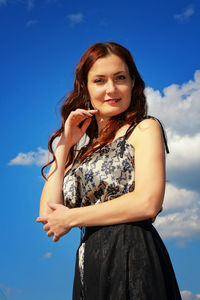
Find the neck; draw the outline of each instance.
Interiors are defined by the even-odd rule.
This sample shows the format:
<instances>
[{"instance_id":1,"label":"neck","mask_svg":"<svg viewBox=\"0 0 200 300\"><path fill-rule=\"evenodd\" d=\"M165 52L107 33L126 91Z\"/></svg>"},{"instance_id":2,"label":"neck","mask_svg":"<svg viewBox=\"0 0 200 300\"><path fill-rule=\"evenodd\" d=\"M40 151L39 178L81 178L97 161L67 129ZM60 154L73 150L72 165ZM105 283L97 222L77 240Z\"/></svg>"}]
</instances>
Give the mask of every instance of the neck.
<instances>
[{"instance_id":1,"label":"neck","mask_svg":"<svg viewBox=\"0 0 200 300\"><path fill-rule=\"evenodd\" d=\"M98 115L94 116L96 117L96 119L98 127L98 136L99 134L103 128L105 128L107 123L109 120L109 118L103 117Z\"/></svg>"}]
</instances>

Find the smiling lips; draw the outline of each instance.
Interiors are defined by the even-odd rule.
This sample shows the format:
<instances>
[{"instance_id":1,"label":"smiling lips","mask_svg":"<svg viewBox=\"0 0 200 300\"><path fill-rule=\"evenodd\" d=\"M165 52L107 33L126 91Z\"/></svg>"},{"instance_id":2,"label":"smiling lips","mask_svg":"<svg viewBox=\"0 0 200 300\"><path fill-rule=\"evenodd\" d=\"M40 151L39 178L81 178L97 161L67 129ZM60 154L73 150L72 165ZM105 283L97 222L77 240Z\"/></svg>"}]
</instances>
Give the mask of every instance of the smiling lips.
<instances>
[{"instance_id":1,"label":"smiling lips","mask_svg":"<svg viewBox=\"0 0 200 300\"><path fill-rule=\"evenodd\" d=\"M115 98L106 100L104 101L110 104L115 104L119 102L120 100L120 98Z\"/></svg>"}]
</instances>

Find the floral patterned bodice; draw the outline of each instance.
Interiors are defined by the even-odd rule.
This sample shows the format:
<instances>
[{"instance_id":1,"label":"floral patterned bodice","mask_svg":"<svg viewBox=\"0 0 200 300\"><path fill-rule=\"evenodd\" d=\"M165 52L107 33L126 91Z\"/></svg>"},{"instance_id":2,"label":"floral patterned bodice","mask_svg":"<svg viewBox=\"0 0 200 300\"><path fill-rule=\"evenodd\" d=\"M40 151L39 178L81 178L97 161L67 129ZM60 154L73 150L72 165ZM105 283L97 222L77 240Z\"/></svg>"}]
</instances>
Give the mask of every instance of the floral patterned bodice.
<instances>
[{"instance_id":1,"label":"floral patterned bodice","mask_svg":"<svg viewBox=\"0 0 200 300\"><path fill-rule=\"evenodd\" d=\"M110 200L120 196L121 195L130 192L134 190L134 147L123 136L117 138L113 141L100 149L96 150L93 154L89 156L81 163L78 161L65 173L63 184L63 188L64 204L70 208L91 205Z\"/></svg>"}]
</instances>

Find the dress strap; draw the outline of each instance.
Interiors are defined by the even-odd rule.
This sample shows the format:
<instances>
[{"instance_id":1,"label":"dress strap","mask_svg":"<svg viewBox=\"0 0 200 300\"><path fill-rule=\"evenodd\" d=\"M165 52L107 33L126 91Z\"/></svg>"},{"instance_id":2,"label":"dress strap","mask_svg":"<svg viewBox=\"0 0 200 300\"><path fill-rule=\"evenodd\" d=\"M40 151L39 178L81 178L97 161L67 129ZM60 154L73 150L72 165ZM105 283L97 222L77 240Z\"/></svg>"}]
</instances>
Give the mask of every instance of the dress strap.
<instances>
[{"instance_id":1,"label":"dress strap","mask_svg":"<svg viewBox=\"0 0 200 300\"><path fill-rule=\"evenodd\" d=\"M167 142L167 138L165 130L160 120L152 116L147 116L148 119L153 119L159 123L162 131L164 143L166 151L167 155L168 154L170 153L169 148Z\"/></svg>"},{"instance_id":2,"label":"dress strap","mask_svg":"<svg viewBox=\"0 0 200 300\"><path fill-rule=\"evenodd\" d=\"M126 132L124 136L124 138L121 145L121 151L120 155L122 159L125 148L125 142L126 140L131 134L139 123L145 119L151 119L156 120L159 124L161 128L164 142L165 148L167 155L169 152L169 150L167 142L166 134L163 126L161 122L156 118L152 116L148 116L144 118L139 122L138 123L134 122L130 125Z\"/></svg>"}]
</instances>

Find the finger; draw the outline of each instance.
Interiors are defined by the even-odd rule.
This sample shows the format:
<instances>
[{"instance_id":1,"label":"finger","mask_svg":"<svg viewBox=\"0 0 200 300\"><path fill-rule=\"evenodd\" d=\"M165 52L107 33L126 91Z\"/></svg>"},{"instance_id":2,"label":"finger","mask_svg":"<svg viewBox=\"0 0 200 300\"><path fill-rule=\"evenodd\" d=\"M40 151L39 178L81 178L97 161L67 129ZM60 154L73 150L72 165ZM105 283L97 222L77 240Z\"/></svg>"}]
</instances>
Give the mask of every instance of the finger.
<instances>
[{"instance_id":1,"label":"finger","mask_svg":"<svg viewBox=\"0 0 200 300\"><path fill-rule=\"evenodd\" d=\"M48 223L48 222L49 221L47 221L40 222L44 225Z\"/></svg>"},{"instance_id":2,"label":"finger","mask_svg":"<svg viewBox=\"0 0 200 300\"><path fill-rule=\"evenodd\" d=\"M47 203L50 208L54 210L56 210L57 209L59 204L54 203L50 202Z\"/></svg>"},{"instance_id":3,"label":"finger","mask_svg":"<svg viewBox=\"0 0 200 300\"><path fill-rule=\"evenodd\" d=\"M60 237L56 236L54 236L53 241L55 242L59 241Z\"/></svg>"},{"instance_id":4,"label":"finger","mask_svg":"<svg viewBox=\"0 0 200 300\"><path fill-rule=\"evenodd\" d=\"M93 115L97 113L98 111L98 109L91 109L93 110L88 110L88 112L93 114Z\"/></svg>"},{"instance_id":5,"label":"finger","mask_svg":"<svg viewBox=\"0 0 200 300\"><path fill-rule=\"evenodd\" d=\"M49 237L53 236L55 234L53 232L49 230L46 235Z\"/></svg>"},{"instance_id":6,"label":"finger","mask_svg":"<svg viewBox=\"0 0 200 300\"><path fill-rule=\"evenodd\" d=\"M50 227L48 223L46 223L43 227L44 230L47 231L51 228Z\"/></svg>"},{"instance_id":7,"label":"finger","mask_svg":"<svg viewBox=\"0 0 200 300\"><path fill-rule=\"evenodd\" d=\"M93 117L94 114L98 112L98 110L89 110L79 109L74 110L76 111L71 112L72 119L76 119L80 117L81 117L81 121L82 120L85 118L89 118Z\"/></svg>"},{"instance_id":8,"label":"finger","mask_svg":"<svg viewBox=\"0 0 200 300\"><path fill-rule=\"evenodd\" d=\"M44 224L47 223L47 218L49 217L45 216L41 216L43 217L38 217L36 220L36 222L40 222Z\"/></svg>"},{"instance_id":9,"label":"finger","mask_svg":"<svg viewBox=\"0 0 200 300\"><path fill-rule=\"evenodd\" d=\"M44 226L46 224L49 222L47 221L44 221L42 222Z\"/></svg>"},{"instance_id":10,"label":"finger","mask_svg":"<svg viewBox=\"0 0 200 300\"><path fill-rule=\"evenodd\" d=\"M83 116L85 116L87 118L91 118L99 111L97 110L84 110L86 111L82 112Z\"/></svg>"},{"instance_id":11,"label":"finger","mask_svg":"<svg viewBox=\"0 0 200 300\"><path fill-rule=\"evenodd\" d=\"M92 118L94 114L98 112L98 110L88 110L80 109L76 109L76 110L71 112L69 117L66 122L71 126L78 125L76 126L80 125L80 123L84 121L84 120L89 118L90 119Z\"/></svg>"},{"instance_id":12,"label":"finger","mask_svg":"<svg viewBox=\"0 0 200 300\"><path fill-rule=\"evenodd\" d=\"M79 109L79 108L74 111L75 112L82 113L89 114L87 113L92 114L90 113L94 114L98 112L98 110L96 109L89 109L91 110L83 109Z\"/></svg>"}]
</instances>

